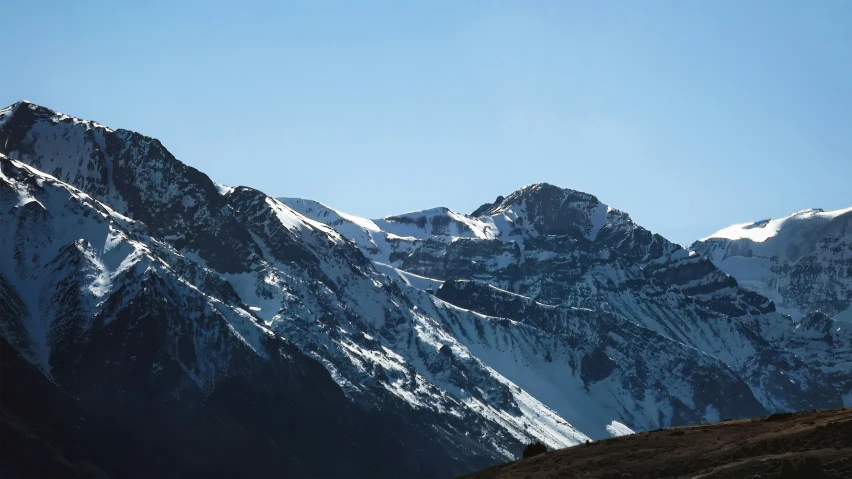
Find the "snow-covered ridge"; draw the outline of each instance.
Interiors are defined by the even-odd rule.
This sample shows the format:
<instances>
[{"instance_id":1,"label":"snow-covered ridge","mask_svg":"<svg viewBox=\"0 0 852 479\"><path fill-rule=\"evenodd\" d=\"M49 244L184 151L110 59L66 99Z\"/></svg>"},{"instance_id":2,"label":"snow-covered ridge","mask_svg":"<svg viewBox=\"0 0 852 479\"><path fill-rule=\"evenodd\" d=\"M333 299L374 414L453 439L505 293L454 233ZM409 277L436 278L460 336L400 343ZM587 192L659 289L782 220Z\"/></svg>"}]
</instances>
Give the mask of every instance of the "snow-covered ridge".
<instances>
[{"instance_id":1,"label":"snow-covered ridge","mask_svg":"<svg viewBox=\"0 0 852 479\"><path fill-rule=\"evenodd\" d=\"M793 228L792 222L805 222L814 223L831 220L841 215L852 212L852 207L827 211L820 209L806 209L778 219L770 219L749 223L736 224L722 229L698 241L707 241L715 238L733 240L745 239L759 243L764 242L776 236L784 228Z\"/></svg>"},{"instance_id":2,"label":"snow-covered ridge","mask_svg":"<svg viewBox=\"0 0 852 479\"><path fill-rule=\"evenodd\" d=\"M33 110L40 110L49 113L52 122L57 123L69 122L75 125L80 125L84 127L88 130L97 129L113 132L114 130L94 121L77 118L60 112L47 109L26 100L22 100L0 110L0 127L2 127L7 118L14 114L17 109L21 108L25 108Z\"/></svg>"},{"instance_id":3,"label":"snow-covered ridge","mask_svg":"<svg viewBox=\"0 0 852 479\"><path fill-rule=\"evenodd\" d=\"M371 259L388 264L401 255L415 255L425 242L438 241L451 243L460 240L488 241L493 240L515 244L523 250L526 240L544 236L570 234L585 241L620 247L630 247L637 237L653 238L660 243L655 251L633 251L646 260L655 260L672 252L679 247L635 224L627 214L600 202L592 195L543 183L527 186L505 197L501 197L492 205L484 205L473 215L462 214L445 207L439 207L376 219L367 219L344 213L312 200L293 198L278 198L284 203L309 218L329 224L360 247Z\"/></svg>"},{"instance_id":4,"label":"snow-covered ridge","mask_svg":"<svg viewBox=\"0 0 852 479\"><path fill-rule=\"evenodd\" d=\"M852 300L852 279L844 265L852 264L852 207L830 211L816 209L804 210L780 219L735 225L694 243L691 249L708 258L718 267L735 278L744 286L767 296L777 304L780 310L798 320L818 308L831 315L844 311Z\"/></svg>"},{"instance_id":5,"label":"snow-covered ridge","mask_svg":"<svg viewBox=\"0 0 852 479\"><path fill-rule=\"evenodd\" d=\"M847 406L852 404L852 334L847 326L852 314L852 207L830 211L816 209L804 210L780 219L731 226L710 237L695 242L690 249L708 258L719 268L733 277L742 286L770 298L779 312L788 315L793 320L794 328L767 327L765 334L781 343L786 349L816 365L839 388Z\"/></svg>"}]
</instances>

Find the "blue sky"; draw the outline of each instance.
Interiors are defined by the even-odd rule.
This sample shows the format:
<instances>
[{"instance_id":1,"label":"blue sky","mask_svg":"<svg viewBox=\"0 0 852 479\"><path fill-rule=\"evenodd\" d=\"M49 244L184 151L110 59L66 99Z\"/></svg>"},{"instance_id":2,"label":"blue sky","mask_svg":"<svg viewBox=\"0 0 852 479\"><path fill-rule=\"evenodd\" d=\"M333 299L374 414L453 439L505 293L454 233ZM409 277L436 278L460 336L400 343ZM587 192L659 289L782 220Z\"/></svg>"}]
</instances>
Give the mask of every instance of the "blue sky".
<instances>
[{"instance_id":1,"label":"blue sky","mask_svg":"<svg viewBox=\"0 0 852 479\"><path fill-rule=\"evenodd\" d=\"M683 244L733 223L781 216L810 207L833 209L852 205L852 2L823 0L816 2L757 1L509 2L471 0L415 2L86 2L16 2L4 5L0 104L26 99L73 115L157 137L180 159L225 184L253 186L272 195L310 197L352 214L375 217L438 206L465 212L527 184L543 181L587 192L628 213L641 225Z\"/></svg>"}]
</instances>

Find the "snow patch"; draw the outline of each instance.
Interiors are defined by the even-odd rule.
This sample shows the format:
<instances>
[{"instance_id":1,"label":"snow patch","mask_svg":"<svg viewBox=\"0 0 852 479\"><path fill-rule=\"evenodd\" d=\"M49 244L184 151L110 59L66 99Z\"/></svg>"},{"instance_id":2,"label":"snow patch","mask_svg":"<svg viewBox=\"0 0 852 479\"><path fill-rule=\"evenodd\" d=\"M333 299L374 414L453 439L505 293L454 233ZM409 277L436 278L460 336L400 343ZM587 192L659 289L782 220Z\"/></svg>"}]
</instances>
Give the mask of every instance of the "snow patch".
<instances>
[{"instance_id":1,"label":"snow patch","mask_svg":"<svg viewBox=\"0 0 852 479\"><path fill-rule=\"evenodd\" d=\"M617 421L613 420L606 427L607 432L613 437L616 437L634 434L636 433L631 429L625 425Z\"/></svg>"}]
</instances>

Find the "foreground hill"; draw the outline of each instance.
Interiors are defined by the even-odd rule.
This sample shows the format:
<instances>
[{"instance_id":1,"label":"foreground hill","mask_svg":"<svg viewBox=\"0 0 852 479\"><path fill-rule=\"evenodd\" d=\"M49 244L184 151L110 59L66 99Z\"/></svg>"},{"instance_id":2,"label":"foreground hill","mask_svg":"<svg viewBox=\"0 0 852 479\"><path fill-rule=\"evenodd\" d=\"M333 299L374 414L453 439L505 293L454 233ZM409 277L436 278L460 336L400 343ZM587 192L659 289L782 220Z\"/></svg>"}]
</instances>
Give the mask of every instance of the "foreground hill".
<instances>
[{"instance_id":1,"label":"foreground hill","mask_svg":"<svg viewBox=\"0 0 852 479\"><path fill-rule=\"evenodd\" d=\"M573 447L490 468L462 477L466 479L605 478L673 478L677 477L726 478L852 478L852 409L846 408L807 413L777 414L765 417L652 431Z\"/></svg>"}]
</instances>

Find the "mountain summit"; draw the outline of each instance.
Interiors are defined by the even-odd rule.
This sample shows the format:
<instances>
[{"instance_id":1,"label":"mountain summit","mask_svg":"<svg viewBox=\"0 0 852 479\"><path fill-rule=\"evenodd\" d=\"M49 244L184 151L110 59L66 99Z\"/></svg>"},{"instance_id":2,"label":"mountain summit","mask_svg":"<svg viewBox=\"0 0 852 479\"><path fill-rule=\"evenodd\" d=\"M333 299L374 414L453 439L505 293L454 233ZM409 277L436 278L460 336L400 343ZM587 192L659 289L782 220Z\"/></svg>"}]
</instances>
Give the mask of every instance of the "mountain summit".
<instances>
[{"instance_id":1,"label":"mountain summit","mask_svg":"<svg viewBox=\"0 0 852 479\"><path fill-rule=\"evenodd\" d=\"M831 315L849 316L852 321L852 299L852 207L830 211L815 209L802 210L786 217L730 226L693 244L692 249L708 257L721 269L734 277L745 286L770 298L785 312L797 320L817 309Z\"/></svg>"}]
</instances>

